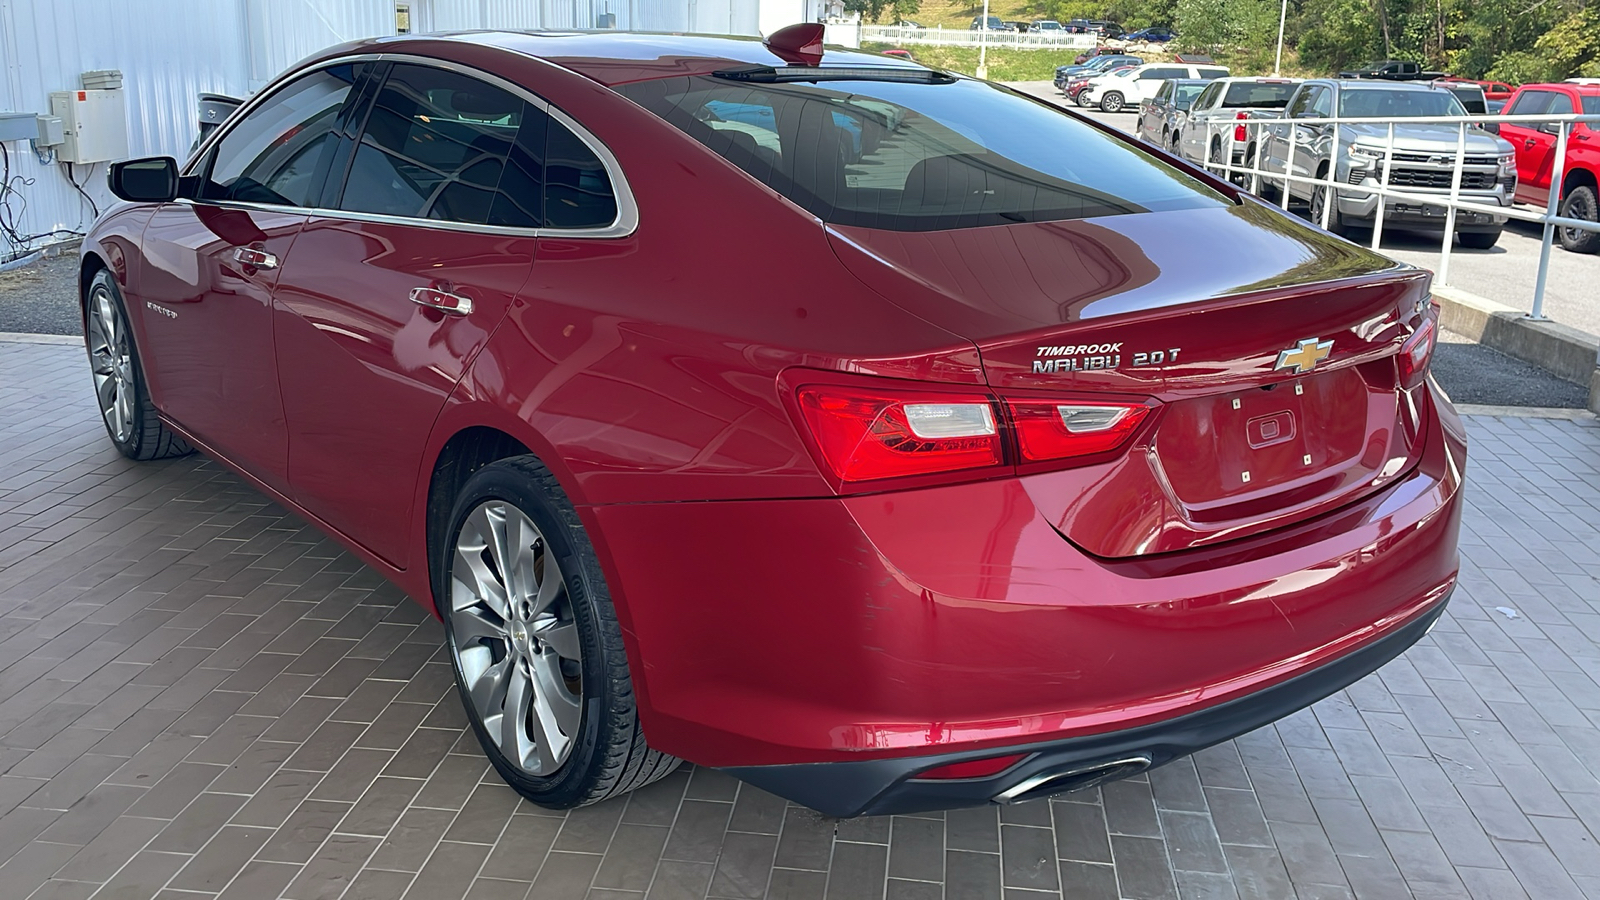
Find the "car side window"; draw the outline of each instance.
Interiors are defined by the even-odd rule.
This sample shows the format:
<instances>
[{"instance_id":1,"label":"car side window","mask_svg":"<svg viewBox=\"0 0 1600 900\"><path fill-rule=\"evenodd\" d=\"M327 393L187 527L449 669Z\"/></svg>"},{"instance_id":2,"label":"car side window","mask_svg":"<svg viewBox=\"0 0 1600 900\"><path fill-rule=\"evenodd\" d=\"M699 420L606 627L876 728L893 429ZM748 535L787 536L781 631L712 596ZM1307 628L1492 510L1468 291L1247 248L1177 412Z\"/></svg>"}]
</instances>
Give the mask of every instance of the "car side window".
<instances>
[{"instance_id":1,"label":"car side window","mask_svg":"<svg viewBox=\"0 0 1600 900\"><path fill-rule=\"evenodd\" d=\"M334 126L355 82L365 70L367 63L347 63L316 70L284 86L251 110L224 135L211 154L209 170L199 192L201 200L246 202L307 208L316 204L337 140Z\"/></svg>"},{"instance_id":2,"label":"car side window","mask_svg":"<svg viewBox=\"0 0 1600 900\"><path fill-rule=\"evenodd\" d=\"M342 210L473 224L488 224L503 174L527 116L544 113L511 92L457 72L410 64L396 64L376 96L352 162L339 205ZM513 203L505 205L504 215L512 215Z\"/></svg>"},{"instance_id":3,"label":"car side window","mask_svg":"<svg viewBox=\"0 0 1600 900\"><path fill-rule=\"evenodd\" d=\"M1558 93L1553 95L1550 105L1546 112L1553 115L1564 115L1571 114L1575 111L1570 97L1566 94L1562 93Z\"/></svg>"},{"instance_id":4,"label":"car side window","mask_svg":"<svg viewBox=\"0 0 1600 900\"><path fill-rule=\"evenodd\" d=\"M1310 105L1310 111L1308 115L1312 117L1323 118L1332 116L1332 94L1328 89L1320 87L1314 90Z\"/></svg>"},{"instance_id":5,"label":"car side window","mask_svg":"<svg viewBox=\"0 0 1600 900\"><path fill-rule=\"evenodd\" d=\"M603 228L612 224L617 218L618 208L612 183L603 163L592 149L576 134L553 116L549 123L546 147L544 189L545 225L550 228L569 229Z\"/></svg>"},{"instance_id":6,"label":"car side window","mask_svg":"<svg viewBox=\"0 0 1600 900\"><path fill-rule=\"evenodd\" d=\"M1548 91L1531 90L1523 92L1516 100L1511 109L1507 110L1507 114L1516 115L1535 115L1548 112L1555 94Z\"/></svg>"},{"instance_id":7,"label":"car side window","mask_svg":"<svg viewBox=\"0 0 1600 900\"><path fill-rule=\"evenodd\" d=\"M1312 100L1318 89L1314 88L1304 88L1297 93L1287 111L1287 116L1291 118L1300 117L1306 115Z\"/></svg>"},{"instance_id":8,"label":"car side window","mask_svg":"<svg viewBox=\"0 0 1600 900\"><path fill-rule=\"evenodd\" d=\"M1171 80L1163 83L1156 93L1153 99L1157 101L1165 101L1169 99L1173 90L1173 85Z\"/></svg>"},{"instance_id":9,"label":"car side window","mask_svg":"<svg viewBox=\"0 0 1600 900\"><path fill-rule=\"evenodd\" d=\"M1192 108L1198 111L1203 111L1211 108L1222 88L1220 84L1211 84L1204 89L1199 97Z\"/></svg>"}]
</instances>

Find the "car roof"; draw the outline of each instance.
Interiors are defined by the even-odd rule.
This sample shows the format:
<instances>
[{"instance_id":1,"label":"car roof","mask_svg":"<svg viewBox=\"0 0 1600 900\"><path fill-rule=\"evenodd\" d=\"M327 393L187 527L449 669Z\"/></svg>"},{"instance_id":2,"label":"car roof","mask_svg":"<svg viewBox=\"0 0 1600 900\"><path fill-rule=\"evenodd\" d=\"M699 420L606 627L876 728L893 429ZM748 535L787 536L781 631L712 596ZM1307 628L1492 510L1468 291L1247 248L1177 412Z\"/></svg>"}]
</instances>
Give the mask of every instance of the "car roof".
<instances>
[{"instance_id":1,"label":"car roof","mask_svg":"<svg viewBox=\"0 0 1600 900\"><path fill-rule=\"evenodd\" d=\"M1348 90L1398 90L1420 92L1444 90L1449 90L1442 86L1437 86L1431 82L1341 79L1336 81L1339 85Z\"/></svg>"},{"instance_id":2,"label":"car roof","mask_svg":"<svg viewBox=\"0 0 1600 900\"><path fill-rule=\"evenodd\" d=\"M704 74L739 65L785 66L792 63L767 48L759 37L639 32L473 31L380 38L344 45L334 55L368 52L404 53L410 48L442 41L467 43L498 48L542 59L609 86L664 77ZM905 59L831 45L826 47L820 64L821 68L859 66L923 69L928 67Z\"/></svg>"}]
</instances>

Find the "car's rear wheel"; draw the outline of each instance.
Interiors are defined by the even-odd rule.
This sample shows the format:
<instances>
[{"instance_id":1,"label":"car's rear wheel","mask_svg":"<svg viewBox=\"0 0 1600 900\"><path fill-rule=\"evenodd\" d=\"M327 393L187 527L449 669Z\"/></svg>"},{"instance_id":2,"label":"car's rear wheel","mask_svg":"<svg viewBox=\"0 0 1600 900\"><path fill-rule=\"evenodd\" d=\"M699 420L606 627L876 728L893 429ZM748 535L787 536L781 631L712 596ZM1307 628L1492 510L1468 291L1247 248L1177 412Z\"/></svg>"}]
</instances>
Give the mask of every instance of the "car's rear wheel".
<instances>
[{"instance_id":1,"label":"car's rear wheel","mask_svg":"<svg viewBox=\"0 0 1600 900\"><path fill-rule=\"evenodd\" d=\"M1115 91L1111 91L1102 96L1099 104L1102 111L1109 113L1115 113L1121 111L1125 105L1125 97L1119 92Z\"/></svg>"},{"instance_id":2,"label":"car's rear wheel","mask_svg":"<svg viewBox=\"0 0 1600 900\"><path fill-rule=\"evenodd\" d=\"M1580 186L1569 191L1560 208L1563 217L1594 222L1600 220L1600 207L1594 187ZM1600 232L1568 227L1559 228L1559 237L1562 247L1570 252L1587 253L1600 252Z\"/></svg>"},{"instance_id":3,"label":"car's rear wheel","mask_svg":"<svg viewBox=\"0 0 1600 900\"><path fill-rule=\"evenodd\" d=\"M131 459L143 461L191 454L194 448L163 425L148 393L134 337L119 288L109 270L101 269L90 282L85 299L85 342L93 376L98 407L109 437L120 452Z\"/></svg>"},{"instance_id":4,"label":"car's rear wheel","mask_svg":"<svg viewBox=\"0 0 1600 900\"><path fill-rule=\"evenodd\" d=\"M1087 91L1080 91L1073 100L1081 108L1088 108L1092 105L1087 99Z\"/></svg>"},{"instance_id":5,"label":"car's rear wheel","mask_svg":"<svg viewBox=\"0 0 1600 900\"><path fill-rule=\"evenodd\" d=\"M535 804L557 810L593 803L641 787L670 773L680 761L650 748L644 739L617 618L593 549L573 507L547 468L530 456L502 460L483 467L467 481L455 503L436 571L435 593L459 691L472 726L488 758L507 783Z\"/></svg>"},{"instance_id":6,"label":"car's rear wheel","mask_svg":"<svg viewBox=\"0 0 1600 900\"><path fill-rule=\"evenodd\" d=\"M1479 232L1458 232L1458 236L1463 247L1474 249L1485 250L1493 248L1497 243L1502 233L1502 229L1497 228L1493 231Z\"/></svg>"}]
</instances>

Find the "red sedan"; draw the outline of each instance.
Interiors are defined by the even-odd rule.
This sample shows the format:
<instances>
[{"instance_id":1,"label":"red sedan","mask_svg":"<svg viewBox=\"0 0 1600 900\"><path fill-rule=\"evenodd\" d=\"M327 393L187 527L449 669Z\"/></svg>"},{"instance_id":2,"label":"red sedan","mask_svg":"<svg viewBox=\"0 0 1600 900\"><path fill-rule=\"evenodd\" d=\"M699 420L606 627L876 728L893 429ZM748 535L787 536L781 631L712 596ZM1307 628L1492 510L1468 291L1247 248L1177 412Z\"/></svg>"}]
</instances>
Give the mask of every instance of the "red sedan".
<instances>
[{"instance_id":1,"label":"red sedan","mask_svg":"<svg viewBox=\"0 0 1600 900\"><path fill-rule=\"evenodd\" d=\"M537 804L567 808L629 791L692 759L834 815L877 813L1032 799L1135 773L1265 724L1346 686L1402 652L1437 620L1455 583L1464 443L1462 425L1427 373L1436 328L1427 275L1340 240L1132 139L1002 87L878 55L821 48L819 25L756 40L672 35L483 33L379 40L331 48L264 88L181 165L166 157L118 164L110 177L124 204L100 221L82 247L85 326L97 394L111 440L135 460L203 451L324 530L441 617L464 705L486 753L507 781Z\"/></svg>"}]
</instances>

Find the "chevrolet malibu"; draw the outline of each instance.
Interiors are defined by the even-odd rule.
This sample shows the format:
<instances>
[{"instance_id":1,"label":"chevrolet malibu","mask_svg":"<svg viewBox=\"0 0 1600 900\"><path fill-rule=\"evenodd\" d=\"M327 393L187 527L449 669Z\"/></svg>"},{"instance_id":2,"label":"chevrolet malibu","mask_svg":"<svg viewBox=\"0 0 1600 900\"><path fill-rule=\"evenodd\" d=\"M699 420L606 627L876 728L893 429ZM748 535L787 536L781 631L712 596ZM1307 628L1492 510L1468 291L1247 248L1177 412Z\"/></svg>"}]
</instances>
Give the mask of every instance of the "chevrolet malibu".
<instances>
[{"instance_id":1,"label":"chevrolet malibu","mask_svg":"<svg viewBox=\"0 0 1600 900\"><path fill-rule=\"evenodd\" d=\"M795 26L762 40L671 35L482 33L377 40L329 49L264 88L181 164L164 157L117 164L110 180L124 203L98 223L82 249L82 296L93 385L111 441L133 460L203 451L326 532L439 616L465 711L494 768L530 801L556 809L599 801L652 782L688 759L837 816L1025 801L1140 772L1277 719L1348 685L1402 652L1440 617L1455 581L1464 441L1461 423L1427 373L1437 327L1427 275L1344 242L1152 148L993 84L820 43L820 26Z\"/></svg>"}]
</instances>

